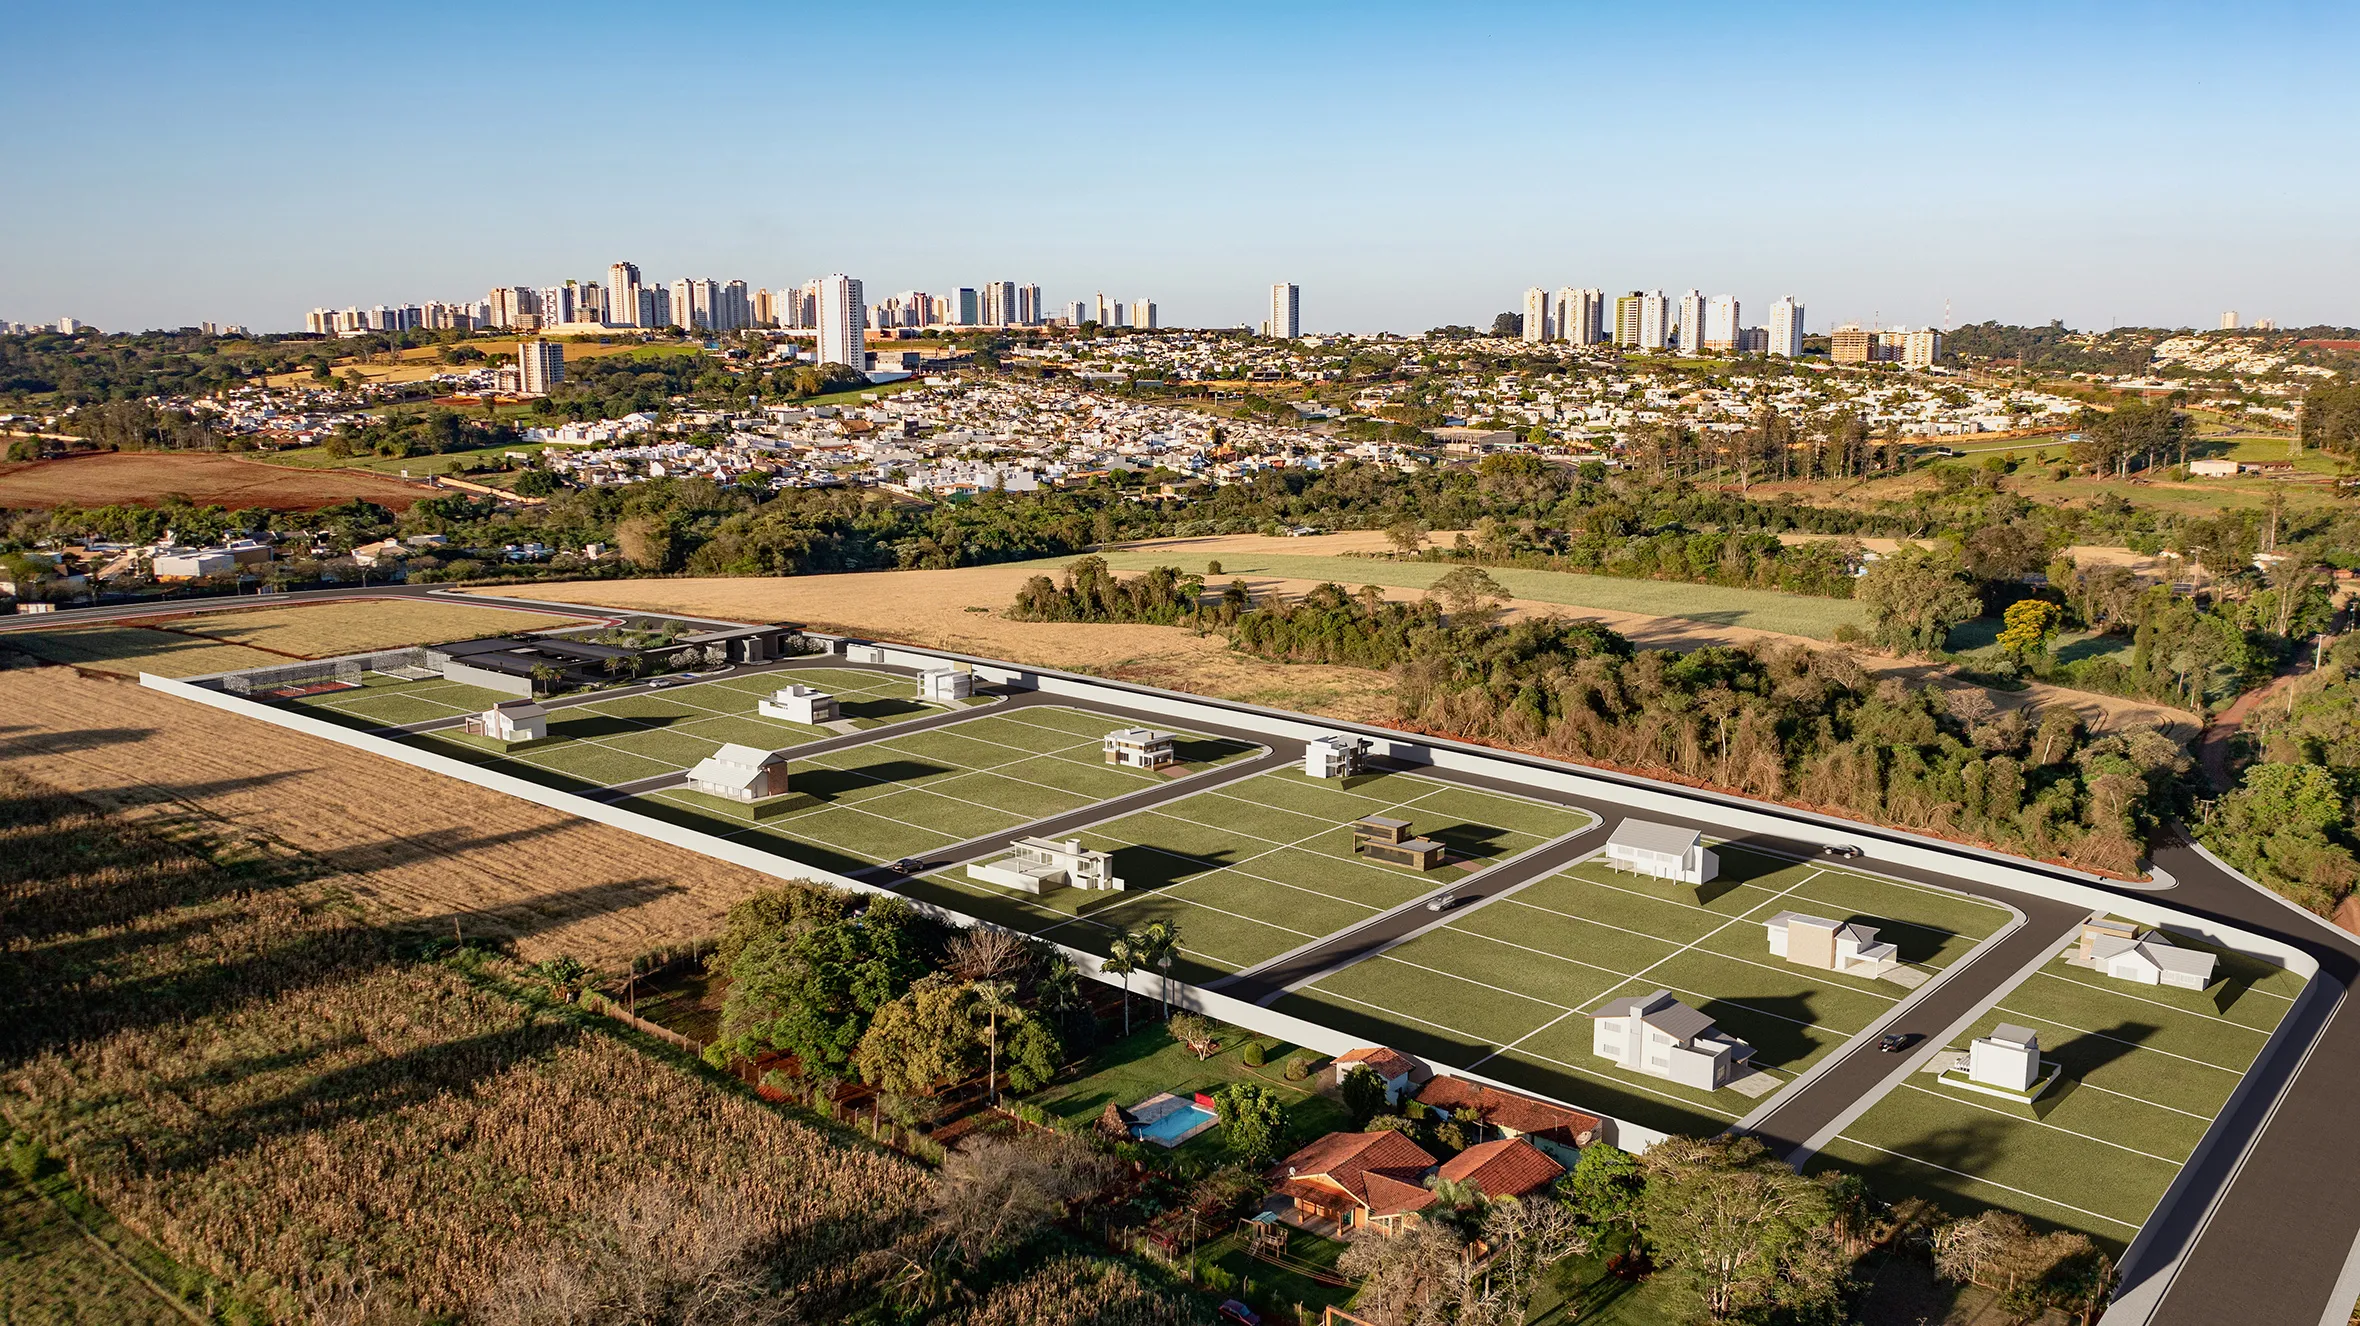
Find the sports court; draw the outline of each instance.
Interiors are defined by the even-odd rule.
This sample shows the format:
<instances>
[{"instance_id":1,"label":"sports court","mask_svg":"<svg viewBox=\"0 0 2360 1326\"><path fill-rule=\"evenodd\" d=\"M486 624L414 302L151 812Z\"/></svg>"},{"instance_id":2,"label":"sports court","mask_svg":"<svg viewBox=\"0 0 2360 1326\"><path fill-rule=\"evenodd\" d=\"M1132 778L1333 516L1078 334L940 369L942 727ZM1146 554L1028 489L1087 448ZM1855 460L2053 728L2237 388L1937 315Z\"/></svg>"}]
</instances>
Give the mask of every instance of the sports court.
<instances>
[{"instance_id":1,"label":"sports court","mask_svg":"<svg viewBox=\"0 0 2360 1326\"><path fill-rule=\"evenodd\" d=\"M1079 834L1086 848L1110 851L1127 888L1119 894L1065 889L1035 898L972 882L956 869L913 882L912 894L1101 954L1113 937L1160 920L1178 927L1181 948L1171 974L1199 982L1247 969L1475 874L1490 864L1586 828L1595 821L1588 813L1402 773L1371 773L1343 781L1314 779L1291 770L1263 773L1092 827ZM1370 814L1410 820L1415 832L1445 844L1444 863L1430 872L1388 865L1354 854L1349 824Z\"/></svg>"},{"instance_id":2,"label":"sports court","mask_svg":"<svg viewBox=\"0 0 2360 1326\"><path fill-rule=\"evenodd\" d=\"M1885 1199L1921 1195L1960 1215L1995 1206L2088 1234L2118 1254L2154 1209L2302 989L2301 977L2250 957L2212 949L2219 957L2215 983L2202 992L2123 981L2053 959L2012 989L1949 1048L1960 1050L2004 1021L2036 1031L2044 1061L2062 1066L2060 1078L2028 1106L1939 1085L1932 1074L1914 1072L1820 1152L1822 1162L1859 1170Z\"/></svg>"},{"instance_id":3,"label":"sports court","mask_svg":"<svg viewBox=\"0 0 2360 1326\"><path fill-rule=\"evenodd\" d=\"M1789 963L1769 953L1763 921L1787 909L1875 925L1910 970L1929 975L1963 956L2011 919L2005 909L1948 891L1721 845L1719 877L1699 887L1611 870L1597 857L1483 905L1412 940L1323 977L1281 998L1273 1007L1430 1058L1665 1131L1716 1131L1753 1109L1756 1099L1729 1087L1707 1093L1623 1068L1593 1054L1591 1011L1610 998L1666 989L1754 1047L1753 1063L1775 1090L1909 996L1903 985Z\"/></svg>"},{"instance_id":4,"label":"sports court","mask_svg":"<svg viewBox=\"0 0 2360 1326\"><path fill-rule=\"evenodd\" d=\"M1248 757L1259 748L1244 742L1177 732L1177 768L1153 772L1105 764L1103 737L1126 723L1109 716L1061 706L1027 705L928 730L896 735L789 763L790 794L775 808L753 813L744 805L677 788L630 798L622 804L838 873L913 856L1139 791Z\"/></svg>"}]
</instances>

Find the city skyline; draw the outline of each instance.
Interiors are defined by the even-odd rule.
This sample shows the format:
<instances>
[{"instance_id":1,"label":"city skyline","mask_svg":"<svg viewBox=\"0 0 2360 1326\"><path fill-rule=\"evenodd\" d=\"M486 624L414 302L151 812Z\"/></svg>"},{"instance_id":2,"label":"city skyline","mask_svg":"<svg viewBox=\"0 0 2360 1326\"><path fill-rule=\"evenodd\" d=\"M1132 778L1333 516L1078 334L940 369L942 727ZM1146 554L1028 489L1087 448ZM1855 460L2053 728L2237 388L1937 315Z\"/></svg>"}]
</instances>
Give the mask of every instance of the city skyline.
<instances>
[{"instance_id":1,"label":"city skyline","mask_svg":"<svg viewBox=\"0 0 2360 1326\"><path fill-rule=\"evenodd\" d=\"M651 49L867 48L878 35L841 10L790 17L751 10L655 15L600 5L528 19L430 7L401 21L262 5L224 14L138 5L20 16L24 48L46 53L0 90L0 137L21 204L0 221L0 244L41 259L0 269L0 317L75 317L111 330L225 321L292 331L309 307L457 297L504 281L588 278L626 252L648 272L733 274L766 289L834 270L865 272L870 290L943 289L955 273L1023 271L1058 305L1099 290L1153 290L1167 326L1258 325L1278 278L1316 293L1304 331L1414 331L1518 309L1527 286L1728 291L1753 308L1807 290L1816 333L1843 321L1915 326L1984 321L2212 327L2229 307L2288 326L2349 323L2360 258L2335 231L2360 185L2317 164L2340 158L2331 123L2269 89L2330 85L2360 23L2349 11L2297 5L2247 9L2230 25L2195 7L1891 13L1869 25L1835 10L1645 14L1499 7L1438 28L1418 9L1379 6L1341 35L1320 8L1113 15L1047 8L1010 21L921 6L896 20L891 49L911 69L1006 64L1036 94L977 103L954 79L917 78L878 96L855 61L807 61L789 82L751 62L685 109L552 87L566 119L487 184L449 166L484 142L480 106L421 85L364 116L321 107L321 79L447 66L467 49L591 48L624 31ZM1776 100L1789 107L1768 150L1759 116L1600 115L1623 68L1673 60L1741 107ZM1578 50L1591 79L1510 116L1482 93L1535 50ZM1053 71L1119 58L1172 97L1099 98L1063 90ZM667 190L624 187L632 162L706 184L692 219ZM1373 87L1472 86L1468 97L1391 101ZM189 69L236 94L185 114ZM1508 204L1476 210L1451 201L1516 179ZM2099 126L2126 122L2138 122L2137 151L2109 149ZM1662 207L1597 205L1605 181L1623 198L1664 198ZM1684 193L1706 178L1725 207L1693 207ZM814 171L843 206L813 207ZM2181 169L2140 169L2159 153Z\"/></svg>"}]
</instances>

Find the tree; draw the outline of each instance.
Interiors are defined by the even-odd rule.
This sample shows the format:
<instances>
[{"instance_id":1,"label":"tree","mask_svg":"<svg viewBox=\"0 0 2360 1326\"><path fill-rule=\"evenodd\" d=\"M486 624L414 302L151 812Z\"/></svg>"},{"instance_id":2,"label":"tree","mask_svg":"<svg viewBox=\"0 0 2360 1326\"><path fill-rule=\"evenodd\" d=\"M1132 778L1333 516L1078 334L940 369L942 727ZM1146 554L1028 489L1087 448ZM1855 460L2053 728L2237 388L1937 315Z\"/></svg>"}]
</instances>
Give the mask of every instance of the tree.
<instances>
[{"instance_id":1,"label":"tree","mask_svg":"<svg viewBox=\"0 0 2360 1326\"><path fill-rule=\"evenodd\" d=\"M1605 1142L1594 1142L1582 1149L1575 1165L1558 1183L1557 1194L1560 1201L1594 1231L1616 1228L1635 1229L1639 1216L1639 1206L1646 1175L1637 1157Z\"/></svg>"},{"instance_id":2,"label":"tree","mask_svg":"<svg viewBox=\"0 0 2360 1326\"><path fill-rule=\"evenodd\" d=\"M1677 1137L1656 1144L1642 1160L1647 1183L1641 1199L1642 1226L1661 1266L1693 1295L1710 1321L1729 1321L1772 1310L1796 1311L1832 1306L1844 1285L1848 1264L1833 1243L1830 1196L1820 1184L1801 1178L1774 1158L1758 1139L1722 1137L1706 1140Z\"/></svg>"},{"instance_id":3,"label":"tree","mask_svg":"<svg viewBox=\"0 0 2360 1326\"><path fill-rule=\"evenodd\" d=\"M1125 1037L1130 1033L1129 999L1129 976L1141 966L1131 935L1125 934L1110 941L1108 954L1102 961L1100 971L1117 975L1121 985Z\"/></svg>"},{"instance_id":4,"label":"tree","mask_svg":"<svg viewBox=\"0 0 2360 1326\"><path fill-rule=\"evenodd\" d=\"M1362 1283L1352 1306L1354 1315L1384 1326L1424 1326L1449 1320L1475 1289L1464 1237L1454 1228L1439 1222L1420 1222L1392 1237L1355 1238L1337 1263L1338 1271Z\"/></svg>"},{"instance_id":5,"label":"tree","mask_svg":"<svg viewBox=\"0 0 2360 1326\"><path fill-rule=\"evenodd\" d=\"M1982 605L1954 558L1944 553L1906 544L1869 565L1854 594L1869 610L1876 640L1889 647L1914 653L1940 648L1952 627L1980 615Z\"/></svg>"},{"instance_id":6,"label":"tree","mask_svg":"<svg viewBox=\"0 0 2360 1326\"><path fill-rule=\"evenodd\" d=\"M1176 922L1157 920L1130 934L1129 938L1135 961L1141 965L1158 968L1161 975L1159 1000L1164 1016L1169 1017L1170 968L1180 945L1180 931Z\"/></svg>"},{"instance_id":7,"label":"tree","mask_svg":"<svg viewBox=\"0 0 2360 1326\"><path fill-rule=\"evenodd\" d=\"M929 1229L936 1257L971 1266L1030 1241L1060 1217L1070 1203L1105 1189L1120 1173L1119 1163L1096 1152L1083 1140L1052 1133L1027 1132L1011 1135L984 1134L970 1137L944 1157Z\"/></svg>"},{"instance_id":8,"label":"tree","mask_svg":"<svg viewBox=\"0 0 2360 1326\"><path fill-rule=\"evenodd\" d=\"M1559 1203L1531 1197L1490 1203L1483 1209L1482 1241L1498 1253L1490 1268L1491 1289L1508 1303L1526 1304L1545 1273L1565 1258L1588 1253L1593 1243L1578 1217Z\"/></svg>"},{"instance_id":9,"label":"tree","mask_svg":"<svg viewBox=\"0 0 2360 1326\"><path fill-rule=\"evenodd\" d=\"M1386 1084L1366 1063L1360 1063L1353 1066L1345 1075L1339 1087L1341 1101L1349 1113L1356 1128L1363 1128L1388 1104Z\"/></svg>"},{"instance_id":10,"label":"tree","mask_svg":"<svg viewBox=\"0 0 2360 1326\"><path fill-rule=\"evenodd\" d=\"M2008 656L2020 664L2027 655L2045 653L2049 639L2055 634L2063 612L2058 605L2039 599L2022 599L2008 606L2003 615L2003 629L1997 637L1996 644Z\"/></svg>"},{"instance_id":11,"label":"tree","mask_svg":"<svg viewBox=\"0 0 2360 1326\"><path fill-rule=\"evenodd\" d=\"M1167 1019L1168 1030L1173 1039L1191 1050L1201 1062L1217 1050L1211 1021L1194 1013L1182 1012Z\"/></svg>"},{"instance_id":12,"label":"tree","mask_svg":"<svg viewBox=\"0 0 2360 1326\"><path fill-rule=\"evenodd\" d=\"M1453 627L1476 628L1489 626L1496 617L1501 606L1510 596L1507 590L1483 568L1472 566L1459 566L1434 582L1431 592L1443 605Z\"/></svg>"},{"instance_id":13,"label":"tree","mask_svg":"<svg viewBox=\"0 0 2360 1326\"><path fill-rule=\"evenodd\" d=\"M970 983L968 989L974 997L975 1005L986 1016L987 1064L987 1100L996 1103L998 1099L997 1074L1000 1023L1004 1020L1014 1023L1024 1019L1023 1009L1014 1001L1015 987L1011 981L978 980Z\"/></svg>"},{"instance_id":14,"label":"tree","mask_svg":"<svg viewBox=\"0 0 2360 1326\"><path fill-rule=\"evenodd\" d=\"M1423 523L1411 518L1404 518L1388 524L1384 531L1386 538L1398 553L1405 555L1414 555L1424 546L1428 531Z\"/></svg>"},{"instance_id":15,"label":"tree","mask_svg":"<svg viewBox=\"0 0 2360 1326\"><path fill-rule=\"evenodd\" d=\"M718 1050L748 1057L765 1047L796 1055L808 1072L841 1073L849 1066L875 1012L904 993L927 968L913 929L918 919L905 901L890 898L874 901L857 921L841 909L830 915L813 906L810 918L794 925L723 939L734 955Z\"/></svg>"},{"instance_id":16,"label":"tree","mask_svg":"<svg viewBox=\"0 0 2360 1326\"><path fill-rule=\"evenodd\" d=\"M857 1047L856 1065L863 1081L900 1094L925 1095L972 1072L972 1052L978 1043L973 988L940 973L921 979L904 994L879 1008Z\"/></svg>"},{"instance_id":17,"label":"tree","mask_svg":"<svg viewBox=\"0 0 2360 1326\"><path fill-rule=\"evenodd\" d=\"M1065 1059L1065 1049L1059 1037L1039 1018L1028 1017L1014 1023L1007 1042L1008 1087L1020 1094L1036 1091L1054 1079Z\"/></svg>"},{"instance_id":18,"label":"tree","mask_svg":"<svg viewBox=\"0 0 2360 1326\"><path fill-rule=\"evenodd\" d=\"M1273 1089L1254 1083L1234 1083L1219 1092L1216 1099L1228 1149L1249 1165L1266 1163L1274 1157L1288 1125L1287 1115L1282 1101Z\"/></svg>"}]
</instances>

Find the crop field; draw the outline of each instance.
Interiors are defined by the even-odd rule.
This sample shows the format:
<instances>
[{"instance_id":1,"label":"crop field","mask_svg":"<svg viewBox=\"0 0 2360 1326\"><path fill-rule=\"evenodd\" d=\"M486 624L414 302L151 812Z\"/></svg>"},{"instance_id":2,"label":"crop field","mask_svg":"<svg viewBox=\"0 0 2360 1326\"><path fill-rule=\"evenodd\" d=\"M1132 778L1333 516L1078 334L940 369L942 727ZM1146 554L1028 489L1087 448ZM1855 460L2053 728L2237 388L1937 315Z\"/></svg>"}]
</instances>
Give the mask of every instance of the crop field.
<instances>
[{"instance_id":1,"label":"crop field","mask_svg":"<svg viewBox=\"0 0 2360 1326\"><path fill-rule=\"evenodd\" d=\"M62 459L0 464L0 507L48 509L62 505L91 506L110 504L155 505L164 493L178 493L199 504L218 504L234 509L257 507L305 512L359 497L399 512L434 493L426 486L357 471L313 471L277 466L215 453L124 452L91 454Z\"/></svg>"},{"instance_id":2,"label":"crop field","mask_svg":"<svg viewBox=\"0 0 2360 1326\"><path fill-rule=\"evenodd\" d=\"M393 597L360 601L340 601L215 611L152 621L151 625L302 658L316 658L512 633L546 631L584 624L589 618L554 613L478 606L469 603Z\"/></svg>"},{"instance_id":3,"label":"crop field","mask_svg":"<svg viewBox=\"0 0 2360 1326\"><path fill-rule=\"evenodd\" d=\"M281 665L287 658L250 647L127 624L116 624L0 633L0 650L16 650L42 661L135 677L143 671L173 678Z\"/></svg>"},{"instance_id":4,"label":"crop field","mask_svg":"<svg viewBox=\"0 0 2360 1326\"><path fill-rule=\"evenodd\" d=\"M913 895L1100 954L1118 934L1160 920L1178 927L1181 951L1171 974L1200 982L1241 971L1466 878L1488 865L1593 824L1588 813L1397 773L1364 774L1343 785L1290 771L1263 773L1092 827L1079 834L1086 847L1111 851L1123 893L1058 890L1038 899L969 880L955 868L910 884ZM1367 814L1411 820L1412 832L1446 844L1443 866L1425 873L1354 855L1348 823Z\"/></svg>"},{"instance_id":5,"label":"crop field","mask_svg":"<svg viewBox=\"0 0 2360 1326\"><path fill-rule=\"evenodd\" d=\"M1902 985L1791 964L1770 955L1762 922L1786 909L1875 925L1909 968L1928 974L1958 960L2010 919L2002 908L1946 891L1720 846L1720 877L1699 888L1611 871L1597 857L1485 904L1432 931L1284 995L1273 1007L1423 1056L1665 1131L1715 1133L1752 1109L1754 1101L1731 1089L1703 1092L1622 1068L1593 1054L1590 1012L1607 999L1667 989L1755 1048L1754 1066L1783 1085L1908 996Z\"/></svg>"},{"instance_id":6,"label":"crop field","mask_svg":"<svg viewBox=\"0 0 2360 1326\"><path fill-rule=\"evenodd\" d=\"M2302 989L2300 977L2254 958L2222 952L2214 984L2202 992L2127 983L2055 958L2026 979L1949 1047L1960 1050L2004 1021L2036 1031L2044 1061L2063 1067L2061 1077L2029 1106L1942 1086L1928 1073L1913 1074L1821 1151L1820 1160L1862 1172L1882 1198L1923 1195L1958 1214L1996 1206L2085 1233L2119 1253L2148 1217Z\"/></svg>"},{"instance_id":7,"label":"crop field","mask_svg":"<svg viewBox=\"0 0 2360 1326\"><path fill-rule=\"evenodd\" d=\"M746 806L682 789L667 789L628 799L626 806L841 873L933 851L1170 782L1171 777L1211 769L1249 756L1256 749L1242 742L1178 732L1179 769L1159 774L1104 764L1101 739L1122 721L1078 709L1041 705L979 716L956 724L879 739L789 763L790 793L777 807L751 812Z\"/></svg>"}]
</instances>

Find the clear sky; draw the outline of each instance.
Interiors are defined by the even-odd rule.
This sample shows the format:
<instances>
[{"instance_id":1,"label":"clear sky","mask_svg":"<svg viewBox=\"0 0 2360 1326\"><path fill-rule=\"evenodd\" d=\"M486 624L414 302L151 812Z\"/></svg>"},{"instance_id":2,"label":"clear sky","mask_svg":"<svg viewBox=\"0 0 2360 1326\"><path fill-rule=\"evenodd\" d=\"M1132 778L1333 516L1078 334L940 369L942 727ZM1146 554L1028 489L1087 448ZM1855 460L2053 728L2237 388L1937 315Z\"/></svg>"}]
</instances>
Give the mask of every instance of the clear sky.
<instances>
[{"instance_id":1,"label":"clear sky","mask_svg":"<svg viewBox=\"0 0 2360 1326\"><path fill-rule=\"evenodd\" d=\"M777 287L841 269L864 279L870 297L1009 279L1040 283L1047 300L1153 297L1172 326L1256 322L1272 280L1300 283L1306 330L1410 329L1487 321L1533 284L1737 293L1752 324L1782 292L1804 299L1814 331L1841 321L1999 321L2210 326L2225 307L2291 324L2360 322L2360 182L2346 104L2360 67L2360 6L1981 4L1229 5L35 3L6 0L9 64L0 94L0 318L77 316L111 330L218 320L292 330L311 306L479 298L489 286L598 278L619 257L656 279L703 275Z\"/></svg>"}]
</instances>

